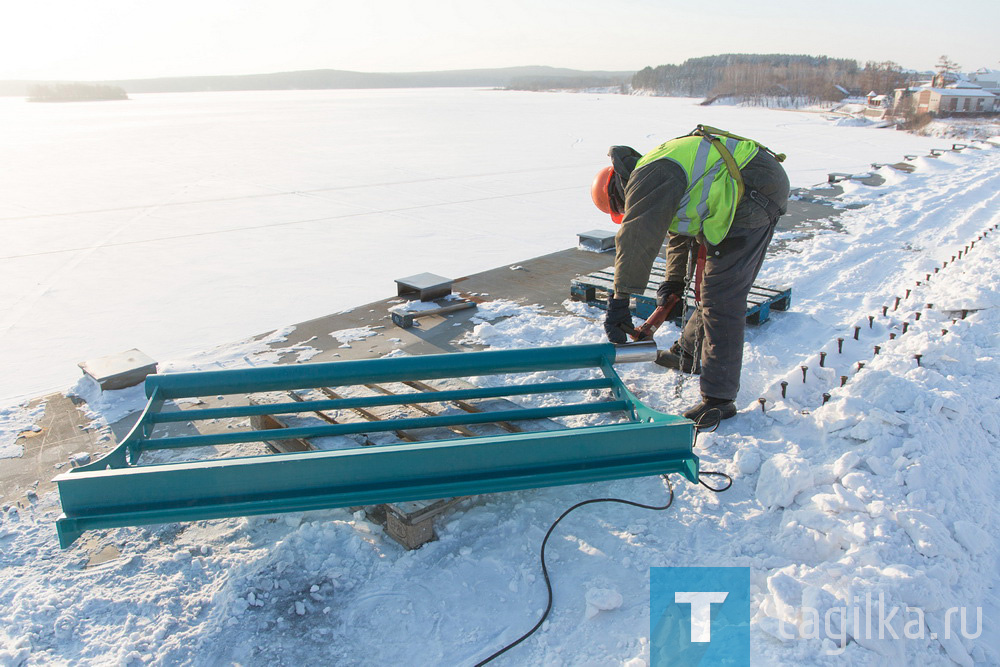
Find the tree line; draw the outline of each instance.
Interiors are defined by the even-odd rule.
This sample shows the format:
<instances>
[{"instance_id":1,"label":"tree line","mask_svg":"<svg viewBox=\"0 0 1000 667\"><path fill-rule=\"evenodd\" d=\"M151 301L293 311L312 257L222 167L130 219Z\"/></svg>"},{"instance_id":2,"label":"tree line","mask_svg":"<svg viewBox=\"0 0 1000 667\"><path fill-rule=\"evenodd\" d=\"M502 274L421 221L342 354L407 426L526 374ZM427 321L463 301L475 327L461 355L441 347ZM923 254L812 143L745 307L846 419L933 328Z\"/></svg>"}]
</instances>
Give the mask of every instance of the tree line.
<instances>
[{"instance_id":1,"label":"tree line","mask_svg":"<svg viewBox=\"0 0 1000 667\"><path fill-rule=\"evenodd\" d=\"M628 94L628 76L610 74L603 76L585 75L573 77L567 76L555 76L551 77L539 76L513 78L505 88L509 90L539 91L600 89L611 90L624 94Z\"/></svg>"},{"instance_id":2,"label":"tree line","mask_svg":"<svg viewBox=\"0 0 1000 667\"><path fill-rule=\"evenodd\" d=\"M894 88L906 85L907 77L899 65L891 61L879 62L869 61L862 67L854 60L817 56L778 54L724 54L690 59L679 65L666 65L645 68L634 75L631 83L633 90L668 96L704 97L710 100L721 97L735 98L742 102L752 103L775 98L789 98L810 102L837 101L845 96L841 88L859 96L873 91L879 94L889 94Z\"/></svg>"},{"instance_id":3,"label":"tree line","mask_svg":"<svg viewBox=\"0 0 1000 667\"><path fill-rule=\"evenodd\" d=\"M128 100L127 92L120 87L111 85L80 83L57 83L55 84L40 84L29 87L29 102L60 102L83 101Z\"/></svg>"}]
</instances>

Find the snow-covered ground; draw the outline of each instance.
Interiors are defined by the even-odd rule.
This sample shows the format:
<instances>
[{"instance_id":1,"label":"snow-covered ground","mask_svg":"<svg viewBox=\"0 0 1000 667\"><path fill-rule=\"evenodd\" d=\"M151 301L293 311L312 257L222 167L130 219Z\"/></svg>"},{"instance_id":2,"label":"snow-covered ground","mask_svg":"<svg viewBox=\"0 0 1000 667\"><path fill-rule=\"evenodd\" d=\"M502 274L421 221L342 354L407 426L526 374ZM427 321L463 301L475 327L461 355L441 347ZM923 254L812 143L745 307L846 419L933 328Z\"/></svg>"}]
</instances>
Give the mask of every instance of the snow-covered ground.
<instances>
[{"instance_id":1,"label":"snow-covered ground","mask_svg":"<svg viewBox=\"0 0 1000 667\"><path fill-rule=\"evenodd\" d=\"M966 119L953 117L934 120L919 130L917 134L955 140L962 140L979 139L984 140L1000 135L1000 119L993 117Z\"/></svg>"},{"instance_id":2,"label":"snow-covered ground","mask_svg":"<svg viewBox=\"0 0 1000 667\"><path fill-rule=\"evenodd\" d=\"M648 568L655 566L752 566L754 665L987 665L1000 663L997 512L1000 433L1000 232L993 231L966 254L964 246L1000 222L1000 149L986 149L916 161L916 174L883 171L888 181L876 189L851 183L844 201L869 204L843 213L843 229L797 238L788 231L788 247L765 264L764 279L794 286L793 309L749 331L739 415L697 441L704 469L725 471L736 478L733 488L720 496L675 478L676 501L665 513L614 505L588 506L563 521L547 550L555 588L555 609L542 629L497 664L645 665L649 658ZM53 527L58 501L49 493L27 508L7 510L0 520L0 664L473 664L532 627L546 601L536 553L546 528L567 507L585 498L615 496L657 505L667 497L660 478L640 479L484 496L468 501L438 527L440 539L407 553L360 516L341 510L107 531L90 548L114 544L122 556L89 569L83 549L58 550ZM503 306L508 317L479 324L471 336L495 349L601 341L600 312L568 301L565 316ZM620 366L624 381L652 407L673 413L693 402L697 381L649 364ZM881 639L868 600L883 603L899 640ZM806 136L828 130L786 112L805 154ZM214 363L205 355L169 364L175 371ZM878 131L835 128L835 136L869 136L880 142ZM218 352L235 358L254 353L253 342ZM828 627L815 628L809 620L841 607ZM657 334L662 348L677 332L666 327ZM574 171L546 173L566 183ZM746 119L743 128L767 112L746 112Z\"/></svg>"},{"instance_id":3,"label":"snow-covered ground","mask_svg":"<svg viewBox=\"0 0 1000 667\"><path fill-rule=\"evenodd\" d=\"M137 95L129 102L35 104L0 98L0 399L35 395L72 384L80 373L76 363L137 347L158 361L373 301L394 292L393 279L427 271L455 278L572 246L578 233L610 224L590 203L589 186L612 144L630 144L643 152L702 123L750 136L789 156L786 166L796 187L825 182L828 171L856 172L940 145L940 140L868 128L837 127L816 114L776 110L698 106L700 100L615 95L427 89Z\"/></svg>"}]
</instances>

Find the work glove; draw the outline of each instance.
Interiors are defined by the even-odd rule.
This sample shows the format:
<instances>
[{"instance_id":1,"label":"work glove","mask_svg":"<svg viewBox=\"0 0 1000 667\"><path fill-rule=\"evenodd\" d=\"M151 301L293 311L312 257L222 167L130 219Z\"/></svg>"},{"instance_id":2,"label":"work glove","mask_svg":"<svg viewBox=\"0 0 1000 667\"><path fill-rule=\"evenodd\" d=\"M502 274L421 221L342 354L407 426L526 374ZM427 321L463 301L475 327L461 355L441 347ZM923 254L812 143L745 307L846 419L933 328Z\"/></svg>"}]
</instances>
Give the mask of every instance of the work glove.
<instances>
[{"instance_id":1,"label":"work glove","mask_svg":"<svg viewBox=\"0 0 1000 667\"><path fill-rule=\"evenodd\" d=\"M683 295L684 285L683 281L664 281L658 286L657 293L657 306L665 306L668 298L671 294L675 295L680 299Z\"/></svg>"},{"instance_id":2,"label":"work glove","mask_svg":"<svg viewBox=\"0 0 1000 667\"><path fill-rule=\"evenodd\" d=\"M607 310L604 325L605 331L610 342L620 344L627 342L627 336L625 331L622 327L623 324L628 328L632 327L632 317L629 309L630 301L628 298L619 299L610 294L607 301Z\"/></svg>"},{"instance_id":3,"label":"work glove","mask_svg":"<svg viewBox=\"0 0 1000 667\"><path fill-rule=\"evenodd\" d=\"M658 285L656 302L658 306L665 306L670 295L676 295L679 300L671 312L667 314L667 319L678 317L683 313L683 297L684 285L683 281L665 281Z\"/></svg>"}]
</instances>

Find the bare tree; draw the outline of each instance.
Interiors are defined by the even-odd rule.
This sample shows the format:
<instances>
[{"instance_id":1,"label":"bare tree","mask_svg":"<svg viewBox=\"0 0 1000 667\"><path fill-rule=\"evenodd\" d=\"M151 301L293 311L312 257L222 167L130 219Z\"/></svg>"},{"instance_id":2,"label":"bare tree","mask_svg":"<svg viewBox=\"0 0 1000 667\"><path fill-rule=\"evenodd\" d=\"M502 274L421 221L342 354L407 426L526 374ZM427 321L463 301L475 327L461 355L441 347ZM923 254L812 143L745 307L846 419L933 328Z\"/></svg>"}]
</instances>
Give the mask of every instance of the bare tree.
<instances>
[{"instance_id":1,"label":"bare tree","mask_svg":"<svg viewBox=\"0 0 1000 667\"><path fill-rule=\"evenodd\" d=\"M958 79L958 74L961 70L961 66L957 63L953 61L946 55L942 55L936 65L938 73L936 78L936 85L946 85L955 81ZM941 83L937 83L938 79Z\"/></svg>"},{"instance_id":2,"label":"bare tree","mask_svg":"<svg viewBox=\"0 0 1000 667\"><path fill-rule=\"evenodd\" d=\"M872 91L878 94L890 94L894 89L903 87L906 83L906 78L901 66L892 61L877 62L873 61L868 61L859 76L859 85L865 92Z\"/></svg>"}]
</instances>

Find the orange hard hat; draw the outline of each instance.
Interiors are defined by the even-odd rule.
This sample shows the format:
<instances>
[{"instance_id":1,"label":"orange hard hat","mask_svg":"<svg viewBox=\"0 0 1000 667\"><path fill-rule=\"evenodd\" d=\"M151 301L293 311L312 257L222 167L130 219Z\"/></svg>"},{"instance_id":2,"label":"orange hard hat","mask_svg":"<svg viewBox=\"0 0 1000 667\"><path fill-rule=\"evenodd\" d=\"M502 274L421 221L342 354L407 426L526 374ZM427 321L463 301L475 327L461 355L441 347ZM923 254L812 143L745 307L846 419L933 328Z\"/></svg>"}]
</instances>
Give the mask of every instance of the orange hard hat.
<instances>
[{"instance_id":1,"label":"orange hard hat","mask_svg":"<svg viewBox=\"0 0 1000 667\"><path fill-rule=\"evenodd\" d=\"M612 180L615 175L614 170L612 166L607 166L598 172L593 181L591 191L593 201L596 207L603 212L610 215L614 223L621 224L623 217L623 212L615 210L611 202L609 192Z\"/></svg>"}]
</instances>

